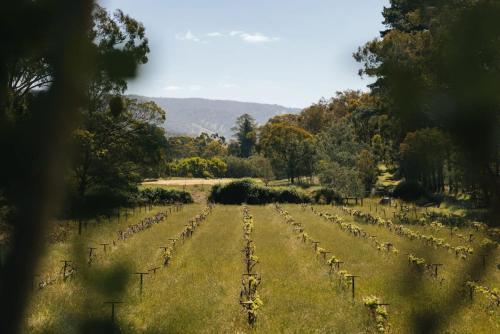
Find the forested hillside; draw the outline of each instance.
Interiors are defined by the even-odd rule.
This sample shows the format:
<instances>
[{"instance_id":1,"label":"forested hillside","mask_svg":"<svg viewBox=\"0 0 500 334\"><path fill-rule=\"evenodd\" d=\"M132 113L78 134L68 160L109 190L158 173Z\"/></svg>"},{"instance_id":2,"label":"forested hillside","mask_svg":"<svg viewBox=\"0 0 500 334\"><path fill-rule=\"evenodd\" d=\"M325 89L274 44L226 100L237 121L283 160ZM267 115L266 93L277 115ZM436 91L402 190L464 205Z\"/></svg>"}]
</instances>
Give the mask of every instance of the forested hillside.
<instances>
[{"instance_id":1,"label":"forested hillside","mask_svg":"<svg viewBox=\"0 0 500 334\"><path fill-rule=\"evenodd\" d=\"M232 133L231 129L236 121L236 118L243 114L249 114L260 124L264 123L270 118L279 114L292 113L298 113L300 110L296 108L289 108L277 105L221 100L214 100L199 98L174 98L133 96L139 100L152 101L167 111L164 127L168 135L185 135L196 136L204 132L210 134L217 133L227 138L231 137Z\"/></svg>"}]
</instances>

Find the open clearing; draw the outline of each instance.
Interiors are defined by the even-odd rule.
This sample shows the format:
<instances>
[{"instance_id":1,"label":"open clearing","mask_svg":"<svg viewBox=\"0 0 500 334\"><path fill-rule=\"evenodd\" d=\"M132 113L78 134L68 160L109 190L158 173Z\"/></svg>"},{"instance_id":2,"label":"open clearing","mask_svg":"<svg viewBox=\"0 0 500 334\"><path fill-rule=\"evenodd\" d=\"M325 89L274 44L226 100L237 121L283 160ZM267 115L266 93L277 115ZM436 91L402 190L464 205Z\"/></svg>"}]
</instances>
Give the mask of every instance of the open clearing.
<instances>
[{"instance_id":1,"label":"open clearing","mask_svg":"<svg viewBox=\"0 0 500 334\"><path fill-rule=\"evenodd\" d=\"M92 328L88 320L101 321L111 316L111 301L121 303L115 305L115 321L123 332L130 333L377 333L377 323L390 333L409 333L417 317L425 316L425 312L439 308L446 310L447 303L456 307L455 313L443 314L440 331L450 333L500 333L498 298L481 289L469 290L460 274L479 259L475 251L463 258L453 250L434 245L422 239L410 238L393 227L372 224L340 207L317 205L247 206L253 226L245 237L243 226L243 206L215 205L211 210L199 203L181 207L169 206L123 211L121 216L89 224L80 237L75 229L66 241L54 244L48 249L34 282L34 291L25 326L25 332L44 333L71 333L83 328ZM245 264L243 250L247 238L251 239L258 262L252 270L262 278L257 290L263 304L256 312L256 321L252 327L247 322L247 313L239 303ZM486 236L486 231L465 227L453 231L437 226L407 225L413 232L441 238L452 247L465 247L477 250ZM500 258L497 247L477 270L485 271L477 285L488 288L500 286L500 271L495 267ZM378 206L366 199L363 207L348 207L375 216L392 216L398 209ZM163 212L167 217L144 227L127 227ZM383 309L364 306L363 297L376 296ZM425 261L424 265L410 261L409 254ZM377 318L378 311L387 311L385 319ZM327 264L333 255L339 264ZM352 281L349 275L355 276L354 299ZM65 269L63 260L72 261ZM439 264L436 277L434 264Z\"/></svg>"}]
</instances>

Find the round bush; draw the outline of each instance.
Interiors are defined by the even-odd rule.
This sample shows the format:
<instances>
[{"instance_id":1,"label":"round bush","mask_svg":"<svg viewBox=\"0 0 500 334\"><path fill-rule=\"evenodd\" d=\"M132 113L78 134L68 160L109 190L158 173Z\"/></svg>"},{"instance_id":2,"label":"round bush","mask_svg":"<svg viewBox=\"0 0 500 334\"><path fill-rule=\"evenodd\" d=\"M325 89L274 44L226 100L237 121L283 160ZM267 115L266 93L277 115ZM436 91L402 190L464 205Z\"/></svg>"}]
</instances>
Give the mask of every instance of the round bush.
<instances>
[{"instance_id":1,"label":"round bush","mask_svg":"<svg viewBox=\"0 0 500 334\"><path fill-rule=\"evenodd\" d=\"M343 200L341 196L333 189L328 187L324 187L314 191L314 202L319 203L321 202L327 204L335 203L338 204L342 204Z\"/></svg>"},{"instance_id":2,"label":"round bush","mask_svg":"<svg viewBox=\"0 0 500 334\"><path fill-rule=\"evenodd\" d=\"M425 189L424 187L417 182L413 181L404 181L399 183L396 187L393 192L393 197L399 198L408 201L414 201L420 199L426 199L430 197L430 195Z\"/></svg>"},{"instance_id":3,"label":"round bush","mask_svg":"<svg viewBox=\"0 0 500 334\"><path fill-rule=\"evenodd\" d=\"M243 203L252 204L262 204L278 202L283 203L301 203L310 202L310 198L306 195L294 189L275 189L268 187L263 187L256 184L251 180L245 179L243 180L234 181L225 185L217 185L213 186L209 197L209 201L217 203L228 204L239 204Z\"/></svg>"}]
</instances>

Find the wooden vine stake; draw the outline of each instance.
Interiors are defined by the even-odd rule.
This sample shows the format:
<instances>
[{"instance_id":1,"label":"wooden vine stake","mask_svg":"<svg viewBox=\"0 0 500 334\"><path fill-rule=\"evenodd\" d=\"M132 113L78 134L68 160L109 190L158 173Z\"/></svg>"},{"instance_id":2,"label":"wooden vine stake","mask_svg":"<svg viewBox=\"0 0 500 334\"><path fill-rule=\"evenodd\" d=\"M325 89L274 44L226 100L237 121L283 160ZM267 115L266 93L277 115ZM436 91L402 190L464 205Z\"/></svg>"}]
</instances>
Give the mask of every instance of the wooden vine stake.
<instances>
[{"instance_id":1,"label":"wooden vine stake","mask_svg":"<svg viewBox=\"0 0 500 334\"><path fill-rule=\"evenodd\" d=\"M149 269L148 272L153 272L153 274L156 274L156 272L159 268L160 270L160 267L156 267Z\"/></svg>"},{"instance_id":2,"label":"wooden vine stake","mask_svg":"<svg viewBox=\"0 0 500 334\"><path fill-rule=\"evenodd\" d=\"M332 252L328 251L321 251L322 256L323 254L323 259L326 260L327 253L328 254L332 254Z\"/></svg>"},{"instance_id":3,"label":"wooden vine stake","mask_svg":"<svg viewBox=\"0 0 500 334\"><path fill-rule=\"evenodd\" d=\"M472 285L468 285L469 289L469 297L471 302L473 301L474 293L474 286Z\"/></svg>"},{"instance_id":4,"label":"wooden vine stake","mask_svg":"<svg viewBox=\"0 0 500 334\"><path fill-rule=\"evenodd\" d=\"M71 265L69 264L73 262L69 260L64 260L60 261L60 262L64 263L62 270L61 269L63 276L63 281L66 281L66 274L67 268Z\"/></svg>"},{"instance_id":5,"label":"wooden vine stake","mask_svg":"<svg viewBox=\"0 0 500 334\"><path fill-rule=\"evenodd\" d=\"M439 263L435 263L437 264L431 264L431 266L434 266L434 275L436 279L438 276L438 267L443 266L443 264Z\"/></svg>"},{"instance_id":6,"label":"wooden vine stake","mask_svg":"<svg viewBox=\"0 0 500 334\"><path fill-rule=\"evenodd\" d=\"M150 273L146 272L136 272L133 274L139 275L140 277L140 294L142 297L143 291L143 287L144 281L143 279L144 275L148 275Z\"/></svg>"},{"instance_id":7,"label":"wooden vine stake","mask_svg":"<svg viewBox=\"0 0 500 334\"><path fill-rule=\"evenodd\" d=\"M93 261L93 254L94 250L98 249L94 247L88 247L89 252L88 257L88 264L90 267Z\"/></svg>"},{"instance_id":8,"label":"wooden vine stake","mask_svg":"<svg viewBox=\"0 0 500 334\"><path fill-rule=\"evenodd\" d=\"M359 278L361 276L353 275L346 275L346 277L351 278L352 294L352 298L354 301L355 297L355 278Z\"/></svg>"},{"instance_id":9,"label":"wooden vine stake","mask_svg":"<svg viewBox=\"0 0 500 334\"><path fill-rule=\"evenodd\" d=\"M104 253L107 254L107 245L108 247L109 243L102 243L99 245L103 246Z\"/></svg>"},{"instance_id":10,"label":"wooden vine stake","mask_svg":"<svg viewBox=\"0 0 500 334\"><path fill-rule=\"evenodd\" d=\"M111 306L111 321L113 325L115 322L115 305L123 303L124 302L118 301L109 301L107 302L103 302L106 304L110 304Z\"/></svg>"}]
</instances>

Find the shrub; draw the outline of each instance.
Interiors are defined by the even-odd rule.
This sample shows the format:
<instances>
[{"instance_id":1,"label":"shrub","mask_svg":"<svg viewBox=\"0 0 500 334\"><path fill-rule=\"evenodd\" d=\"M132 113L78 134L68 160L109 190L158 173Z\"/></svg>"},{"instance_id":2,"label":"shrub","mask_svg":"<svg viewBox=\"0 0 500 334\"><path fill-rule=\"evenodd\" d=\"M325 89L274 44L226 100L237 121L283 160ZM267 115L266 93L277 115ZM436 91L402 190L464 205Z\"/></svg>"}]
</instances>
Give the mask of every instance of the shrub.
<instances>
[{"instance_id":1,"label":"shrub","mask_svg":"<svg viewBox=\"0 0 500 334\"><path fill-rule=\"evenodd\" d=\"M283 189L278 191L277 195L276 202L283 203L301 203L310 202L310 198L305 194L303 193L299 193L296 189L292 188L287 188L289 189Z\"/></svg>"},{"instance_id":2,"label":"shrub","mask_svg":"<svg viewBox=\"0 0 500 334\"><path fill-rule=\"evenodd\" d=\"M239 204L243 203L252 204L262 204L278 202L283 203L301 203L310 202L310 198L305 194L300 192L293 188L275 189L268 187L259 186L249 179L240 180L234 181L225 185L213 185L208 201L225 204Z\"/></svg>"},{"instance_id":3,"label":"shrub","mask_svg":"<svg viewBox=\"0 0 500 334\"><path fill-rule=\"evenodd\" d=\"M419 183L415 181L403 181L397 185L393 192L393 197L399 198L408 201L413 201L420 205L423 205L430 202L434 203L438 203L442 201L441 197L433 194L428 191Z\"/></svg>"},{"instance_id":4,"label":"shrub","mask_svg":"<svg viewBox=\"0 0 500 334\"><path fill-rule=\"evenodd\" d=\"M333 188L328 187L324 187L314 191L313 196L315 204L316 203L324 203L329 204L334 203L339 204L343 203L343 200L341 195L336 192Z\"/></svg>"},{"instance_id":5,"label":"shrub","mask_svg":"<svg viewBox=\"0 0 500 334\"><path fill-rule=\"evenodd\" d=\"M213 185L209 199L210 201L218 203L231 204L240 204L246 202L246 201L251 190L255 185L252 181L247 179L235 181L222 186L220 185Z\"/></svg>"},{"instance_id":6,"label":"shrub","mask_svg":"<svg viewBox=\"0 0 500 334\"><path fill-rule=\"evenodd\" d=\"M173 189L155 188L147 188L140 191L137 198L144 201L151 203L192 203L193 201L191 194L189 192L178 190Z\"/></svg>"},{"instance_id":7,"label":"shrub","mask_svg":"<svg viewBox=\"0 0 500 334\"><path fill-rule=\"evenodd\" d=\"M406 201L412 201L416 200L420 198L424 198L428 197L428 193L418 182L412 181L401 181L396 187L393 192L394 197L402 199Z\"/></svg>"}]
</instances>

